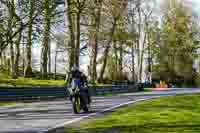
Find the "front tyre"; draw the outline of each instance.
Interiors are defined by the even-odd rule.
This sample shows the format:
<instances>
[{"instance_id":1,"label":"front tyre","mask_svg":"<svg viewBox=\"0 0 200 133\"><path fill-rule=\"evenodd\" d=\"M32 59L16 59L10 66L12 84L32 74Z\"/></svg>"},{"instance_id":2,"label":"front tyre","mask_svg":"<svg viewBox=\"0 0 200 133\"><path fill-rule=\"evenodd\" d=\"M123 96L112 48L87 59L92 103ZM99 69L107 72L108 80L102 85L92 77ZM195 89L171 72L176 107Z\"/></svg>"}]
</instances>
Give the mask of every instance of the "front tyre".
<instances>
[{"instance_id":1,"label":"front tyre","mask_svg":"<svg viewBox=\"0 0 200 133\"><path fill-rule=\"evenodd\" d=\"M76 114L80 113L80 97L74 97L72 98L73 108L73 112Z\"/></svg>"}]
</instances>

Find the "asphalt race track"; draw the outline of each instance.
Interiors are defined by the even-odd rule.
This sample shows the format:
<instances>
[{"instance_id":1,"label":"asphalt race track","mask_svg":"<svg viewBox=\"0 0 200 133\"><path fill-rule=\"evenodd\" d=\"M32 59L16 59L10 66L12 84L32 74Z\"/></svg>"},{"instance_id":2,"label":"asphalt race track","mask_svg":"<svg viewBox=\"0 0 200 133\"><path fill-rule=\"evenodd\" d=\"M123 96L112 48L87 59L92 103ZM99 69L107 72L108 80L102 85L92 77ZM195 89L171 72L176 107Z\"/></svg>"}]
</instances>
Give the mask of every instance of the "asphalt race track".
<instances>
[{"instance_id":1,"label":"asphalt race track","mask_svg":"<svg viewBox=\"0 0 200 133\"><path fill-rule=\"evenodd\" d=\"M164 96L180 94L191 93L200 93L200 89L195 89L189 88L191 89L184 88L186 89L174 89L163 91L144 92L140 93L121 94L121 95L102 97L93 97L93 102L91 106L91 113L85 114L84 113L77 115L73 114L71 104L69 101L63 99L45 102L39 102L31 103L9 107L0 107L0 133L44 133L47 131L60 126L81 120L82 120L86 117L88 117L92 114L94 115L100 112L106 111L116 107L118 107L124 104L133 103L142 100L146 100L157 97Z\"/></svg>"}]
</instances>

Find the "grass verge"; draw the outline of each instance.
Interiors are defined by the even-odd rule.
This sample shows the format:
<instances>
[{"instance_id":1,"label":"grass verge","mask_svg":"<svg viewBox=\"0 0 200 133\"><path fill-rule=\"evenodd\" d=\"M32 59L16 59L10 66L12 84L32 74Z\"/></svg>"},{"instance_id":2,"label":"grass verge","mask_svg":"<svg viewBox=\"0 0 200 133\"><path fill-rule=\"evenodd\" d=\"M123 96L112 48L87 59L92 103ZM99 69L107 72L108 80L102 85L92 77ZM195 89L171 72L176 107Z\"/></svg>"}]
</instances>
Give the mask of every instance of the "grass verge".
<instances>
[{"instance_id":1,"label":"grass verge","mask_svg":"<svg viewBox=\"0 0 200 133\"><path fill-rule=\"evenodd\" d=\"M14 102L0 102L0 106L7 106L16 105L18 103Z\"/></svg>"},{"instance_id":2,"label":"grass verge","mask_svg":"<svg viewBox=\"0 0 200 133\"><path fill-rule=\"evenodd\" d=\"M0 68L0 88L1 86L4 87L38 87L45 86L49 87L54 86L52 87L57 86L64 86L65 82L64 80L41 80L30 78L19 77L18 79L12 79L8 74L6 70L1 70Z\"/></svg>"},{"instance_id":3,"label":"grass verge","mask_svg":"<svg viewBox=\"0 0 200 133\"><path fill-rule=\"evenodd\" d=\"M151 92L152 90L152 88L144 88L144 92Z\"/></svg>"},{"instance_id":4,"label":"grass verge","mask_svg":"<svg viewBox=\"0 0 200 133\"><path fill-rule=\"evenodd\" d=\"M20 87L23 86L27 87L31 86L29 87L44 86L64 86L64 82L65 84L64 80L37 80L30 78L23 78L21 77L17 79L0 79L0 86L16 87Z\"/></svg>"},{"instance_id":5,"label":"grass verge","mask_svg":"<svg viewBox=\"0 0 200 133\"><path fill-rule=\"evenodd\" d=\"M125 108L118 109L114 112L104 117L86 121L87 122L81 122L80 127L72 128L66 128L66 132L87 133L196 133L200 132L200 94L196 94L194 95L181 95L173 97L164 97L159 99L155 99L150 101L141 102L134 105L131 105Z\"/></svg>"}]
</instances>

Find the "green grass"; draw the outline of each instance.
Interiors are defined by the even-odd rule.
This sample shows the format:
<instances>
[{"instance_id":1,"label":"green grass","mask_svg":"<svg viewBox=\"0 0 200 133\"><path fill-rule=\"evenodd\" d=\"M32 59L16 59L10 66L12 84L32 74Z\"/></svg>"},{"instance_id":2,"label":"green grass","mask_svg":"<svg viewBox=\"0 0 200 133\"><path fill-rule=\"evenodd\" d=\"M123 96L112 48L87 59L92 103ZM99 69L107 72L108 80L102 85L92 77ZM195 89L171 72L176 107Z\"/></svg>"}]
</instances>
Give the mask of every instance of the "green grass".
<instances>
[{"instance_id":1,"label":"green grass","mask_svg":"<svg viewBox=\"0 0 200 133\"><path fill-rule=\"evenodd\" d=\"M14 102L0 102L0 106L5 106L16 105L18 103Z\"/></svg>"},{"instance_id":2,"label":"green grass","mask_svg":"<svg viewBox=\"0 0 200 133\"><path fill-rule=\"evenodd\" d=\"M0 86L63 86L64 84L64 80L37 80L30 78L21 78L23 77L16 79L0 79Z\"/></svg>"},{"instance_id":3,"label":"green grass","mask_svg":"<svg viewBox=\"0 0 200 133\"><path fill-rule=\"evenodd\" d=\"M112 86L112 84L105 84L99 83L94 85L97 86ZM88 85L93 86L94 84L90 84Z\"/></svg>"},{"instance_id":4,"label":"green grass","mask_svg":"<svg viewBox=\"0 0 200 133\"><path fill-rule=\"evenodd\" d=\"M104 117L93 119L95 120L89 120L80 124L81 126L77 128L66 128L66 132L97 133L199 133L200 131L200 94L195 95L181 95L173 97L165 97L148 101L138 103L135 105L131 105L125 108L118 109L118 110Z\"/></svg>"},{"instance_id":5,"label":"green grass","mask_svg":"<svg viewBox=\"0 0 200 133\"><path fill-rule=\"evenodd\" d=\"M32 87L41 86L62 86L66 83L65 82L64 80L39 80L30 78L26 78L20 77L17 79L11 79L10 76L9 76L6 74L1 72L0 75L0 86L13 87L30 87L34 86Z\"/></svg>"},{"instance_id":6,"label":"green grass","mask_svg":"<svg viewBox=\"0 0 200 133\"><path fill-rule=\"evenodd\" d=\"M151 92L152 90L152 88L144 88L144 92Z\"/></svg>"}]
</instances>

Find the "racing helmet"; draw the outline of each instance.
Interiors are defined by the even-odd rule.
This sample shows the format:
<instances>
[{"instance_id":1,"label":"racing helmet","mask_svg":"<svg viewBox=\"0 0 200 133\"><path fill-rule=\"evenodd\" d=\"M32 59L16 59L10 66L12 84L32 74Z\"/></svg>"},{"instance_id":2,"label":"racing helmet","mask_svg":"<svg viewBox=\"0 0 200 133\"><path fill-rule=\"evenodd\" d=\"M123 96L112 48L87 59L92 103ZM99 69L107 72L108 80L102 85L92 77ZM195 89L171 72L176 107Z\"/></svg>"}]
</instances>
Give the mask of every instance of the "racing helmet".
<instances>
[{"instance_id":1,"label":"racing helmet","mask_svg":"<svg viewBox=\"0 0 200 133\"><path fill-rule=\"evenodd\" d=\"M72 71L78 71L79 69L80 68L76 65L75 65L72 67Z\"/></svg>"}]
</instances>

